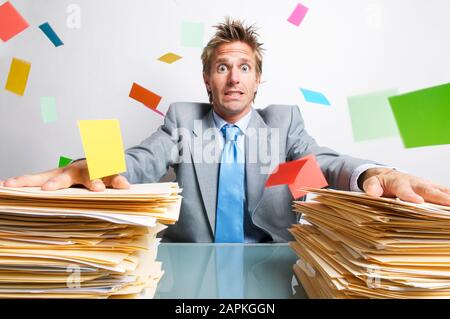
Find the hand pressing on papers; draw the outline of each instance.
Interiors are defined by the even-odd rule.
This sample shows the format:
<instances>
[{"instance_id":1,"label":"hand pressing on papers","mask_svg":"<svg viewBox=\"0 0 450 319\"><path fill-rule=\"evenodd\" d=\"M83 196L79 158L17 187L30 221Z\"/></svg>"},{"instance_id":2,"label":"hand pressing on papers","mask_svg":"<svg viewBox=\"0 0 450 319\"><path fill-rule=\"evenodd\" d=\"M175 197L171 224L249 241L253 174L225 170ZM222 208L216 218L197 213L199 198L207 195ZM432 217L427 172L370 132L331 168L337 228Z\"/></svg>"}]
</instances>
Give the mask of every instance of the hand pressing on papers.
<instances>
[{"instance_id":1,"label":"hand pressing on papers","mask_svg":"<svg viewBox=\"0 0 450 319\"><path fill-rule=\"evenodd\" d=\"M444 186L438 185L434 183L415 176L400 172L393 169L385 168L372 168L364 172L360 177L357 184L369 195L377 197L397 197L402 200L419 204L426 202L442 205L450 206L450 189Z\"/></svg>"},{"instance_id":2,"label":"hand pressing on papers","mask_svg":"<svg viewBox=\"0 0 450 319\"><path fill-rule=\"evenodd\" d=\"M104 191L106 187L110 187L118 189L128 189L130 185L126 178L120 175L113 175L99 179L89 180L89 174L86 160L79 160L63 168L59 168L37 174L25 175L18 177L8 179L4 181L0 181L0 186L11 187L40 187L44 190L57 190L71 187L73 185L83 185L89 190L97 192Z\"/></svg>"}]
</instances>

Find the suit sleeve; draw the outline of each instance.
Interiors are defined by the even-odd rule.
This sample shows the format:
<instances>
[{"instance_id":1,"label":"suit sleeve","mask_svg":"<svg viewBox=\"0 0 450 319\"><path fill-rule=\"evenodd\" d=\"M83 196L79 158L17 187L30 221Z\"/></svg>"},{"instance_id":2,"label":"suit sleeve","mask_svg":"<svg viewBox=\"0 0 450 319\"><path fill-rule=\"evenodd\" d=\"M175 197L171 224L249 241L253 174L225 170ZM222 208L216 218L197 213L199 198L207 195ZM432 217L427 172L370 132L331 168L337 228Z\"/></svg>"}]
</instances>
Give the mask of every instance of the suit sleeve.
<instances>
[{"instance_id":1,"label":"suit sleeve","mask_svg":"<svg viewBox=\"0 0 450 319\"><path fill-rule=\"evenodd\" d=\"M167 173L168 169L178 161L178 135L174 133L177 131L176 110L175 105L170 105L163 125L159 127L157 131L138 145L130 148L126 150L125 155L127 168L127 172L121 175L126 177L130 183L148 183L157 182Z\"/></svg>"},{"instance_id":2,"label":"suit sleeve","mask_svg":"<svg viewBox=\"0 0 450 319\"><path fill-rule=\"evenodd\" d=\"M305 130L304 123L299 109L296 105L291 108L291 122L288 130L287 143L287 160L295 160L311 154L314 154L329 185L332 188L343 190L350 190L350 182L351 176L355 169L361 165L370 163L375 164L379 164L372 161L363 159L356 158L346 155L341 154L329 148L320 146L317 143Z\"/></svg>"}]
</instances>

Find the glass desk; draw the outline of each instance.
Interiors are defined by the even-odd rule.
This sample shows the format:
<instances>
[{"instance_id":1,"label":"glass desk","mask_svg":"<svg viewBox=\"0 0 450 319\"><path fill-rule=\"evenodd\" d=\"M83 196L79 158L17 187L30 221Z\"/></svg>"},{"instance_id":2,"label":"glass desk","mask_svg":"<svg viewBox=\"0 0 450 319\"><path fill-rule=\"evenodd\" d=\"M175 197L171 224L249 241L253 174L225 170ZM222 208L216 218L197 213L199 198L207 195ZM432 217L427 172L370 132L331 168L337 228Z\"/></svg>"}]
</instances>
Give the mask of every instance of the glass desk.
<instances>
[{"instance_id":1,"label":"glass desk","mask_svg":"<svg viewBox=\"0 0 450 319\"><path fill-rule=\"evenodd\" d=\"M165 272L158 285L155 298L186 299L247 298L262 299L266 298L277 299L307 298L306 294L294 275L292 268L298 258L288 244L239 244L161 243L158 248L157 260L162 262L162 267Z\"/></svg>"}]
</instances>

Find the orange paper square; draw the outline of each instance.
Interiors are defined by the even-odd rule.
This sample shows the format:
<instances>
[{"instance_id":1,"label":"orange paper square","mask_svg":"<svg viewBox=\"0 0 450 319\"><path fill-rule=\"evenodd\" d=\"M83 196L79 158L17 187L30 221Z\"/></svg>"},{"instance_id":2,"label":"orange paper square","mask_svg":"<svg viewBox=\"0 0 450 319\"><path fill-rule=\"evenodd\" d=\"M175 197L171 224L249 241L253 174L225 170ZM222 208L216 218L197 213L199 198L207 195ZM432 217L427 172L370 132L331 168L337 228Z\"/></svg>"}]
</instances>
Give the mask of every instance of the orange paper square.
<instances>
[{"instance_id":1,"label":"orange paper square","mask_svg":"<svg viewBox=\"0 0 450 319\"><path fill-rule=\"evenodd\" d=\"M161 98L162 97L145 88L135 83L133 83L129 96L130 97L143 104L154 111L164 116L164 114L157 110L157 107L160 102Z\"/></svg>"}]
</instances>

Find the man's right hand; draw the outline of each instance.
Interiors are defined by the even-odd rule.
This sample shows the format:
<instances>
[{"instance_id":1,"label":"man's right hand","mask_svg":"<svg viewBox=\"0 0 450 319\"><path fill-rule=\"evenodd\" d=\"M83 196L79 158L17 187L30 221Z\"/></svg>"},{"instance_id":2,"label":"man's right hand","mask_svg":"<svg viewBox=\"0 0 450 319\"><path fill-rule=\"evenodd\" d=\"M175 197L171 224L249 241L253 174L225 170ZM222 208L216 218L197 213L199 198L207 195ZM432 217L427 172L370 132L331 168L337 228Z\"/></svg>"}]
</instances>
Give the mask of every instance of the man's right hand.
<instances>
[{"instance_id":1,"label":"man's right hand","mask_svg":"<svg viewBox=\"0 0 450 319\"><path fill-rule=\"evenodd\" d=\"M0 181L0 186L11 187L41 187L42 190L48 191L68 188L74 185L84 185L88 190L99 192L104 191L106 187L110 187L118 189L128 189L130 185L126 178L120 175L114 175L90 181L86 160L79 160L63 168L54 169L46 172L36 174L19 176L20 177L10 178L4 181Z\"/></svg>"}]
</instances>

